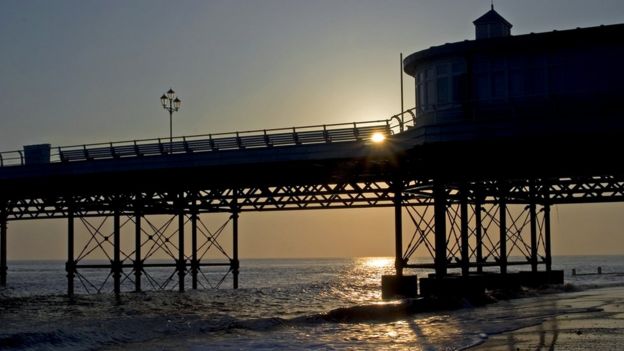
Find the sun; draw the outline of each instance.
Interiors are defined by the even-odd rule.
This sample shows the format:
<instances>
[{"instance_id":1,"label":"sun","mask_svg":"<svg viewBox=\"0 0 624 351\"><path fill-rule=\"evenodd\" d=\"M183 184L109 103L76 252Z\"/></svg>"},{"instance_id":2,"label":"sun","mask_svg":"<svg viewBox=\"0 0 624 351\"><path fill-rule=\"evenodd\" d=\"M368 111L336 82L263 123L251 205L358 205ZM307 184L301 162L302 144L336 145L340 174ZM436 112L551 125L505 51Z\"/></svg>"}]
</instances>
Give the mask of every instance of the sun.
<instances>
[{"instance_id":1,"label":"sun","mask_svg":"<svg viewBox=\"0 0 624 351\"><path fill-rule=\"evenodd\" d=\"M381 143L385 140L385 136L381 133L379 132L375 132L377 133L372 134L371 139L374 143Z\"/></svg>"}]
</instances>

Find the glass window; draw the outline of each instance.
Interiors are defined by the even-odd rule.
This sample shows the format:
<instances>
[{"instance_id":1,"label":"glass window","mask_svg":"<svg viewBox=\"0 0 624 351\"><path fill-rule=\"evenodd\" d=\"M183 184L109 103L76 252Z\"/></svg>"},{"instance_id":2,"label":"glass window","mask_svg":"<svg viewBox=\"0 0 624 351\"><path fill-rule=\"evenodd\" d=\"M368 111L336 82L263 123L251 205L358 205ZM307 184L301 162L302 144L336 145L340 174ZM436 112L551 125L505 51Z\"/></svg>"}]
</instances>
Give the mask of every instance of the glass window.
<instances>
[{"instance_id":1,"label":"glass window","mask_svg":"<svg viewBox=\"0 0 624 351\"><path fill-rule=\"evenodd\" d=\"M449 77L442 77L437 79L437 100L438 104L448 104L450 101L450 86Z\"/></svg>"},{"instance_id":2,"label":"glass window","mask_svg":"<svg viewBox=\"0 0 624 351\"><path fill-rule=\"evenodd\" d=\"M490 87L490 79L488 74L481 74L476 77L476 90L478 99L481 100L489 99L491 90Z\"/></svg>"},{"instance_id":3,"label":"glass window","mask_svg":"<svg viewBox=\"0 0 624 351\"><path fill-rule=\"evenodd\" d=\"M511 70L509 78L510 82L509 81L510 91L510 96L517 97L525 95L524 86L524 78L523 70L515 69L517 70Z\"/></svg>"},{"instance_id":4,"label":"glass window","mask_svg":"<svg viewBox=\"0 0 624 351\"><path fill-rule=\"evenodd\" d=\"M452 73L454 74L465 73L466 71L466 65L464 61L459 61L457 62L453 62L452 67Z\"/></svg>"},{"instance_id":5,"label":"glass window","mask_svg":"<svg viewBox=\"0 0 624 351\"><path fill-rule=\"evenodd\" d=\"M428 108L429 108L433 107L429 105L435 105L435 86L434 81L428 81L426 84L426 104Z\"/></svg>"},{"instance_id":6,"label":"glass window","mask_svg":"<svg viewBox=\"0 0 624 351\"><path fill-rule=\"evenodd\" d=\"M506 87L505 72L503 71L497 71L499 72L494 72L492 75L492 97L497 99L504 98L506 94Z\"/></svg>"},{"instance_id":7,"label":"glass window","mask_svg":"<svg viewBox=\"0 0 624 351\"><path fill-rule=\"evenodd\" d=\"M449 72L448 68L448 64L440 64L438 65L437 66L437 75L439 76L443 75L447 75Z\"/></svg>"}]
</instances>

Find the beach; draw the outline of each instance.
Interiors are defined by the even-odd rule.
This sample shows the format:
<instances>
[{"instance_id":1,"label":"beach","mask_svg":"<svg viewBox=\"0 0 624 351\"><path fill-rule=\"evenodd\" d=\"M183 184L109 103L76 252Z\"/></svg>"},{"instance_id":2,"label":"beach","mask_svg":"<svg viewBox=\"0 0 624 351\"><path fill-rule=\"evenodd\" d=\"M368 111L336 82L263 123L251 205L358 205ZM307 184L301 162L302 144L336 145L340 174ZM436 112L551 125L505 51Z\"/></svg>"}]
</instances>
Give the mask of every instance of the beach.
<instances>
[{"instance_id":1,"label":"beach","mask_svg":"<svg viewBox=\"0 0 624 351\"><path fill-rule=\"evenodd\" d=\"M595 351L623 349L624 345L624 287L608 287L575 292L541 296L541 300L558 305L567 310L561 314L546 318L539 324L487 337L483 343L471 349L482 351L533 350L591 350Z\"/></svg>"},{"instance_id":2,"label":"beach","mask_svg":"<svg viewBox=\"0 0 624 351\"><path fill-rule=\"evenodd\" d=\"M0 291L0 350L112 350L172 351L305 349L310 350L532 350L538 349L585 350L591 345L592 351L618 349L624 342L621 332L624 328L624 278L612 272L624 272L624 256L594 256L590 257L556 257L555 269L590 272L599 266L611 274L566 276L567 288L556 287L492 294L493 302L483 305L467 302L432 310L419 310L417 300L381 300L380 276L394 270L392 258L301 259L244 260L241 275L241 288L232 290L229 280L219 289L190 290L180 294L176 290L131 292L132 284L122 285L125 290L118 299L108 289L98 294L81 293L71 300L65 294L64 266L62 262L11 262L11 287ZM157 279L165 279L172 274L166 267L149 271ZM424 277L428 271L415 272Z\"/></svg>"}]
</instances>

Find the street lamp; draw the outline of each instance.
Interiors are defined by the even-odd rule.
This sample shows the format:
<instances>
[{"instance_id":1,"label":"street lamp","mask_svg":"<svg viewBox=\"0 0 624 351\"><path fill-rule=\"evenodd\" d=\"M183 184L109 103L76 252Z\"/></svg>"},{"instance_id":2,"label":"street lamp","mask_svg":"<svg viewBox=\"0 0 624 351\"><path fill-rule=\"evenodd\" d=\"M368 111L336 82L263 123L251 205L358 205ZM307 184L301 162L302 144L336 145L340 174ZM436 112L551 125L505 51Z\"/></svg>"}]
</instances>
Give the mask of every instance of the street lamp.
<instances>
[{"instance_id":1,"label":"street lamp","mask_svg":"<svg viewBox=\"0 0 624 351\"><path fill-rule=\"evenodd\" d=\"M163 108L169 112L170 120L170 135L169 152L172 152L172 120L173 112L177 112L181 106L181 101L176 95L174 91L170 88L166 93L161 96L160 100Z\"/></svg>"}]
</instances>

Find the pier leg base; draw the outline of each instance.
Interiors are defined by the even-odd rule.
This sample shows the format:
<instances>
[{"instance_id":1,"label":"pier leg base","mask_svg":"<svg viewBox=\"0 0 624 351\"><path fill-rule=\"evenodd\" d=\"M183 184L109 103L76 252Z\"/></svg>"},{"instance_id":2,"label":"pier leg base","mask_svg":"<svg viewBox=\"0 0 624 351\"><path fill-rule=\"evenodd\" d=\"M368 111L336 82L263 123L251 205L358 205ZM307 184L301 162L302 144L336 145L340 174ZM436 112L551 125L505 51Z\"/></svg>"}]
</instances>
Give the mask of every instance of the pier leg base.
<instances>
[{"instance_id":1,"label":"pier leg base","mask_svg":"<svg viewBox=\"0 0 624 351\"><path fill-rule=\"evenodd\" d=\"M485 294L486 281L480 276L471 276L467 277L461 276L448 276L441 278L437 278L433 277L424 278L420 279L420 296L427 298L468 298L478 302Z\"/></svg>"},{"instance_id":2,"label":"pier leg base","mask_svg":"<svg viewBox=\"0 0 624 351\"><path fill-rule=\"evenodd\" d=\"M560 285L564 283L564 272L561 270L554 270L550 271L526 272L519 272L519 278L523 286L532 287L538 287L548 285Z\"/></svg>"},{"instance_id":3,"label":"pier leg base","mask_svg":"<svg viewBox=\"0 0 624 351\"><path fill-rule=\"evenodd\" d=\"M382 299L405 298L411 298L417 296L417 276L415 275L400 276L394 275L382 275Z\"/></svg>"}]
</instances>

